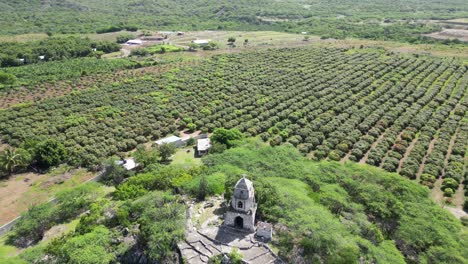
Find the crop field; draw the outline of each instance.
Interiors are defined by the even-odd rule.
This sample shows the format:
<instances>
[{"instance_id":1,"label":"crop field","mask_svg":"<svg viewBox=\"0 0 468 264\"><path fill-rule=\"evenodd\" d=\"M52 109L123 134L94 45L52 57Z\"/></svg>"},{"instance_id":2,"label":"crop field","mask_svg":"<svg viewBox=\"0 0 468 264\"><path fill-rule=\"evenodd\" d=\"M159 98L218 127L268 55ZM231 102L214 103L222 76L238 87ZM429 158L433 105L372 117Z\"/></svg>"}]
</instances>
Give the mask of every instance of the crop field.
<instances>
[{"instance_id":1,"label":"crop field","mask_svg":"<svg viewBox=\"0 0 468 264\"><path fill-rule=\"evenodd\" d=\"M186 129L187 125L195 123L197 130L210 131L217 127L236 128L253 136L259 136L272 145L288 142L313 159L349 160L370 164L417 179L430 186L440 175L460 180L464 174L463 162L468 138L468 121L466 117L468 70L466 65L454 59L419 58L395 55L382 49L348 49L311 47L272 49L216 56L198 65L172 69L161 75L146 75L111 84L100 88L77 92L61 97L2 111L0 117L0 132L4 141L15 146L28 139L51 136L63 141L71 155L70 163L80 165L95 165L99 159L119 152L133 149L138 144Z\"/></svg>"}]
</instances>

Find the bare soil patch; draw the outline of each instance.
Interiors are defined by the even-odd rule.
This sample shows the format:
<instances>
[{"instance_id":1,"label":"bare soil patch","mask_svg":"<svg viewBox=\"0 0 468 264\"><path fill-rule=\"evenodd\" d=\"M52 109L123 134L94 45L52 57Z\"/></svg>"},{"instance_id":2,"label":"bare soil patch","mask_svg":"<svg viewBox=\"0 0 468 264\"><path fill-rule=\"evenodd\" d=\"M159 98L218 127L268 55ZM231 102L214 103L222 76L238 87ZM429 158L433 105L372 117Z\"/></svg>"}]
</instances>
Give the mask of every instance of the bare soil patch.
<instances>
[{"instance_id":1,"label":"bare soil patch","mask_svg":"<svg viewBox=\"0 0 468 264\"><path fill-rule=\"evenodd\" d=\"M403 165L405 163L414 147L416 142L417 142L417 138L415 138L411 143L406 150L404 155L402 159L400 160L399 165L397 169L397 173L399 173L400 172Z\"/></svg>"},{"instance_id":2,"label":"bare soil patch","mask_svg":"<svg viewBox=\"0 0 468 264\"><path fill-rule=\"evenodd\" d=\"M427 151L425 156L424 156L418 171L416 176L416 180L419 182L421 174L423 173L425 165L426 160L429 155L432 151L434 147L435 143L437 140L437 138L433 138L430 143Z\"/></svg>"},{"instance_id":3,"label":"bare soil patch","mask_svg":"<svg viewBox=\"0 0 468 264\"><path fill-rule=\"evenodd\" d=\"M436 39L458 39L465 42L468 42L468 30L464 29L443 29L442 31L429 34L425 35Z\"/></svg>"},{"instance_id":4,"label":"bare soil patch","mask_svg":"<svg viewBox=\"0 0 468 264\"><path fill-rule=\"evenodd\" d=\"M17 217L31 206L50 200L59 191L70 188L86 181L95 176L94 174L83 169L71 169L56 175L52 173L48 174L39 174L30 172L14 175L8 179L0 180L0 226L12 220Z\"/></svg>"}]
</instances>

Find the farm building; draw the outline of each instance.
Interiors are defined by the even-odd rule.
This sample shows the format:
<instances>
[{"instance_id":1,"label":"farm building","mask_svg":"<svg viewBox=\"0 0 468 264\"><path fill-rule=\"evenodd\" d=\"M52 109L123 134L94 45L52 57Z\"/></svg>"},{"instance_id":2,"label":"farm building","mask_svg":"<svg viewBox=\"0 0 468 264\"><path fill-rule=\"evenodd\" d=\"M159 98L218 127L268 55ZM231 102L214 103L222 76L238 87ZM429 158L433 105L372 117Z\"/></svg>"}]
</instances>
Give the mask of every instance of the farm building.
<instances>
[{"instance_id":1,"label":"farm building","mask_svg":"<svg viewBox=\"0 0 468 264\"><path fill-rule=\"evenodd\" d=\"M197 152L198 156L202 156L208 154L208 152L211 147L211 142L209 138L200 138L202 139L198 139L197 144Z\"/></svg>"},{"instance_id":2,"label":"farm building","mask_svg":"<svg viewBox=\"0 0 468 264\"><path fill-rule=\"evenodd\" d=\"M158 145L167 144L174 144L178 147L182 146L184 143L180 137L174 136L170 136L156 141L154 142Z\"/></svg>"},{"instance_id":3,"label":"farm building","mask_svg":"<svg viewBox=\"0 0 468 264\"><path fill-rule=\"evenodd\" d=\"M204 46L208 45L211 41L212 40L193 40L192 43L202 46Z\"/></svg>"},{"instance_id":4,"label":"farm building","mask_svg":"<svg viewBox=\"0 0 468 264\"><path fill-rule=\"evenodd\" d=\"M139 45L143 44L143 41L139 39L133 39L135 40L130 40L125 43L125 44L130 45Z\"/></svg>"},{"instance_id":5,"label":"farm building","mask_svg":"<svg viewBox=\"0 0 468 264\"><path fill-rule=\"evenodd\" d=\"M133 158L129 158L127 159L119 160L115 162L117 165L121 165L127 170L131 170L135 169L138 165Z\"/></svg>"}]
</instances>

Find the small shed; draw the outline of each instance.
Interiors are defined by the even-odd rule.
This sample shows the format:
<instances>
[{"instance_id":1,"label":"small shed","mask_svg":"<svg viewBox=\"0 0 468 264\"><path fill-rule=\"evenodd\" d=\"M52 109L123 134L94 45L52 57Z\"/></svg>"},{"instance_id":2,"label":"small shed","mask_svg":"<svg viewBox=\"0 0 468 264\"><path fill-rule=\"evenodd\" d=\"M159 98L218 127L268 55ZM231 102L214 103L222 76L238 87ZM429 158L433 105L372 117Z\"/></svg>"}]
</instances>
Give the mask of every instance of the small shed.
<instances>
[{"instance_id":1,"label":"small shed","mask_svg":"<svg viewBox=\"0 0 468 264\"><path fill-rule=\"evenodd\" d=\"M202 139L198 139L197 144L197 152L198 156L202 156L208 154L208 152L211 147L211 142L209 138L200 138Z\"/></svg>"},{"instance_id":2,"label":"small shed","mask_svg":"<svg viewBox=\"0 0 468 264\"><path fill-rule=\"evenodd\" d=\"M117 165L121 165L127 170L131 170L135 169L138 165L133 158L129 158L127 159L119 160L115 162Z\"/></svg>"},{"instance_id":3,"label":"small shed","mask_svg":"<svg viewBox=\"0 0 468 264\"><path fill-rule=\"evenodd\" d=\"M143 43L143 41L139 39L132 39L134 40L129 40L125 43L128 45L142 45Z\"/></svg>"},{"instance_id":4,"label":"small shed","mask_svg":"<svg viewBox=\"0 0 468 264\"><path fill-rule=\"evenodd\" d=\"M211 41L212 40L193 40L192 43L202 46L204 46L208 45Z\"/></svg>"},{"instance_id":5,"label":"small shed","mask_svg":"<svg viewBox=\"0 0 468 264\"><path fill-rule=\"evenodd\" d=\"M180 137L174 136L170 136L165 138L155 141L155 142L157 145L168 144L174 144L178 147L182 146L184 143Z\"/></svg>"}]
</instances>

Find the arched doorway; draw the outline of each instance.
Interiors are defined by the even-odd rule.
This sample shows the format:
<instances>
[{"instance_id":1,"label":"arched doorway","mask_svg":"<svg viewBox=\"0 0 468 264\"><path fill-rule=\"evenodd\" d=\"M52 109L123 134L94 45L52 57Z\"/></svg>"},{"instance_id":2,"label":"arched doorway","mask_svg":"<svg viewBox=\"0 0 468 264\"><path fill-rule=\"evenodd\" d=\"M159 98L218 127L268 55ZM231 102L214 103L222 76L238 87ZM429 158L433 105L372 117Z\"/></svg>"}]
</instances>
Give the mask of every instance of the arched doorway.
<instances>
[{"instance_id":1,"label":"arched doorway","mask_svg":"<svg viewBox=\"0 0 468 264\"><path fill-rule=\"evenodd\" d=\"M238 215L235 219L234 223L236 228L244 229L243 228L243 218L239 216Z\"/></svg>"}]
</instances>

